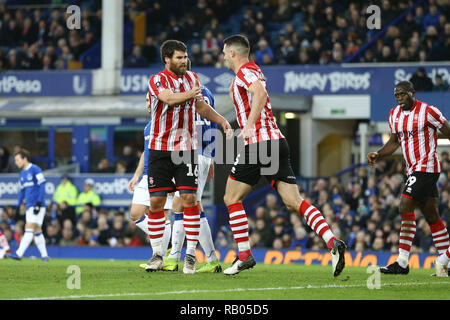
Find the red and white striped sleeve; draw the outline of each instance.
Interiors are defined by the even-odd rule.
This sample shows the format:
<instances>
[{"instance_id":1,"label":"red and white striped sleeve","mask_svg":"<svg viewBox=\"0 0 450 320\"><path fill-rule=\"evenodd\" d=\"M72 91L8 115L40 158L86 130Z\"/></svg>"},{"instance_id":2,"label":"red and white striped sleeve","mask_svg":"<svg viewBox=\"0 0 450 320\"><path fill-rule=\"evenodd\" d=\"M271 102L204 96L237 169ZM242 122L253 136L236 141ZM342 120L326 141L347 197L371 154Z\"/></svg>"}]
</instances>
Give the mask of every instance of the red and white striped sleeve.
<instances>
[{"instance_id":1,"label":"red and white striped sleeve","mask_svg":"<svg viewBox=\"0 0 450 320\"><path fill-rule=\"evenodd\" d=\"M149 91L150 95L157 97L161 92L169 88L167 79L159 74L156 74L151 77L149 81Z\"/></svg>"},{"instance_id":2,"label":"red and white striped sleeve","mask_svg":"<svg viewBox=\"0 0 450 320\"><path fill-rule=\"evenodd\" d=\"M427 116L426 121L427 119L427 124L437 129L439 129L444 125L447 120L446 119L442 114L440 110L434 106L429 105L427 108Z\"/></svg>"},{"instance_id":3,"label":"red and white striped sleeve","mask_svg":"<svg viewBox=\"0 0 450 320\"><path fill-rule=\"evenodd\" d=\"M241 68L237 74L237 79L240 80L236 84L241 86L248 90L248 89L251 85L253 83L259 80L257 75L253 72L247 68Z\"/></svg>"}]
</instances>

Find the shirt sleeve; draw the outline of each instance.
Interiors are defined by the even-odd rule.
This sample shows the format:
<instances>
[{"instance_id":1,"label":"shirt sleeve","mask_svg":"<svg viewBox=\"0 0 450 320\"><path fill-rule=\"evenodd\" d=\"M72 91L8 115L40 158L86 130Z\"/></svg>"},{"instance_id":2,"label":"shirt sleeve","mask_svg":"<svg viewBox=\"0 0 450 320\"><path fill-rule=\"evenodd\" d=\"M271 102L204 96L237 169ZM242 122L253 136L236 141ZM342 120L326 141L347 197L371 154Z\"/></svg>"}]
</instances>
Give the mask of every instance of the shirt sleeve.
<instances>
[{"instance_id":1,"label":"shirt sleeve","mask_svg":"<svg viewBox=\"0 0 450 320\"><path fill-rule=\"evenodd\" d=\"M149 91L150 95L157 97L161 92L167 89L170 89L168 85L167 79L163 76L159 75L155 75L150 78L149 83Z\"/></svg>"},{"instance_id":2,"label":"shirt sleeve","mask_svg":"<svg viewBox=\"0 0 450 320\"><path fill-rule=\"evenodd\" d=\"M437 129L439 129L444 125L447 120L446 119L442 114L440 110L434 106L428 106L427 111L427 121L428 125Z\"/></svg>"},{"instance_id":3,"label":"shirt sleeve","mask_svg":"<svg viewBox=\"0 0 450 320\"><path fill-rule=\"evenodd\" d=\"M239 86L241 86L248 90L248 89L251 85L253 83L259 80L259 79L256 74L252 72L249 69L243 68L238 72L237 76L237 80L236 84Z\"/></svg>"}]
</instances>

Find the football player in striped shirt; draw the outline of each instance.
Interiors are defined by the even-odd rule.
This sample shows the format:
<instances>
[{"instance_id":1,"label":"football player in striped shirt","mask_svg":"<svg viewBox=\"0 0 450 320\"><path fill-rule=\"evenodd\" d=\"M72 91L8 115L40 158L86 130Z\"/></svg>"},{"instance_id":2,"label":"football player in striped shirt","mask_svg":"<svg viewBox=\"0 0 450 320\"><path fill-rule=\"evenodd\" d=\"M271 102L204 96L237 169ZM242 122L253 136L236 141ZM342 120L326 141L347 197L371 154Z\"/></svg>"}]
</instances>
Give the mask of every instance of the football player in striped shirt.
<instances>
[{"instance_id":1,"label":"football player in striped shirt","mask_svg":"<svg viewBox=\"0 0 450 320\"><path fill-rule=\"evenodd\" d=\"M150 105L152 122L150 132L148 170L148 186L150 194L149 227L149 235L153 251L153 256L148 262L146 271L157 271L163 269L162 246L162 236L164 232L164 207L168 193L178 191L183 205L183 221L186 235L187 247L184 264L184 272L195 273L195 250L198 243L200 224L200 210L196 197L198 168L197 141L197 133L195 127L196 113L221 126L229 139L232 135L231 126L225 118L204 102L201 91L199 78L194 72L187 70L187 47L183 42L175 40L166 40L161 47L161 60L165 66L164 70L152 76L149 81L149 87Z\"/></svg>"},{"instance_id":2,"label":"football player in striped shirt","mask_svg":"<svg viewBox=\"0 0 450 320\"><path fill-rule=\"evenodd\" d=\"M46 180L41 169L36 165L30 162L30 152L24 149L15 153L15 164L20 170L20 186L19 197L17 207L21 205L24 199L26 202L26 218L25 231L18 248L15 254L6 254L6 256L17 260L21 260L25 252L33 240L41 254L43 262L49 260L46 248L46 242L42 232L42 226L46 210L44 198L45 192L45 186Z\"/></svg>"},{"instance_id":3,"label":"football player in striped shirt","mask_svg":"<svg viewBox=\"0 0 450 320\"><path fill-rule=\"evenodd\" d=\"M215 273L219 273L223 271L216 254L214 243L212 239L210 227L201 203L203 193L206 182L212 179L214 174L215 140L214 130L217 130L217 125L205 119L197 113L196 124L198 143L198 179L197 200L200 210L200 219L199 242L206 255L207 263L198 270L193 270L198 273L204 273L208 272ZM170 271L178 271L178 256L180 255L185 236L185 229L183 223L183 207L179 198L178 192L176 192L173 202L173 208L174 220L172 236L172 248L170 253L164 264L163 270ZM204 101L214 109L214 97L210 90L204 86L201 86ZM190 70L190 61L188 58L188 70ZM187 269L188 273L193 271Z\"/></svg>"},{"instance_id":4,"label":"football player in striped shirt","mask_svg":"<svg viewBox=\"0 0 450 320\"><path fill-rule=\"evenodd\" d=\"M402 191L400 205L401 227L399 241L399 256L395 262L385 267L380 268L380 272L386 274L409 274L409 268L408 263L412 242L416 232L415 209L420 209L430 227L435 245L440 255L435 262L436 276L448 277L448 265L450 261L449 242L449 234L439 214L438 205L438 190L436 184L440 175L441 167L437 152L438 129L446 138L450 138L450 125L438 108L418 100L415 96L415 91L412 83L408 81L401 81L394 87L394 95L398 105L391 110L388 117L390 132L390 137L386 144L376 152L368 153L367 158L369 166L374 166L376 161L392 154L400 147L407 167L407 179Z\"/></svg>"},{"instance_id":5,"label":"football player in striped shirt","mask_svg":"<svg viewBox=\"0 0 450 320\"><path fill-rule=\"evenodd\" d=\"M227 181L224 200L229 212L230 224L234 238L238 246L238 255L232 266L224 270L225 274L232 275L253 267L256 263L250 249L247 215L242 204L244 197L250 192L261 176L265 177L274 189L280 194L283 201L290 211L298 212L304 218L306 222L325 242L331 254L333 275L338 276L345 267L345 252L346 246L343 241L336 238L320 211L302 198L299 192L295 175L291 167L289 146L274 120L271 104L266 88L266 80L260 68L253 62L249 61L250 44L247 38L241 35L234 35L224 40L224 61L227 68L237 73L230 87L230 96L234 104L238 122L242 132L237 136L243 138L245 146L243 152L239 153Z\"/></svg>"},{"instance_id":6,"label":"football player in striped shirt","mask_svg":"<svg viewBox=\"0 0 450 320\"><path fill-rule=\"evenodd\" d=\"M151 119L144 128L144 150L141 155L138 165L132 178L128 184L128 189L133 192L132 204L130 210L130 219L135 222L136 226L145 232L149 237L149 220L147 214L150 207L150 196L148 190L148 157L151 121ZM172 204L171 197L169 197L164 207L165 215L165 227L162 240L162 255L164 256L167 250L171 235L171 225L168 217ZM150 113L150 100L148 92L146 98L147 107Z\"/></svg>"}]
</instances>

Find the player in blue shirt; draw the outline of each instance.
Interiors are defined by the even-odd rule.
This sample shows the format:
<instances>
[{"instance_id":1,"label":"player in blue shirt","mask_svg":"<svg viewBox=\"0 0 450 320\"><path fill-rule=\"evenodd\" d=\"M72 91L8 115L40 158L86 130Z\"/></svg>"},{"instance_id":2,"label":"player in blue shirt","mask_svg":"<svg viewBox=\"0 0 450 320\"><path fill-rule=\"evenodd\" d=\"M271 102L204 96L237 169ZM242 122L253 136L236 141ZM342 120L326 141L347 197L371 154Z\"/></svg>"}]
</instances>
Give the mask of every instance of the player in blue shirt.
<instances>
[{"instance_id":1,"label":"player in blue shirt","mask_svg":"<svg viewBox=\"0 0 450 320\"><path fill-rule=\"evenodd\" d=\"M207 258L207 263L200 269L194 272L201 273L205 272L220 273L222 269L215 251L215 247L212 239L210 227L201 203L201 199L206 182L212 180L214 173L214 166L213 159L215 156L215 137L214 133L218 125L203 118L197 113L196 123L198 143L198 164L194 170L198 170L198 178L197 199L200 209L200 223L199 242ZM172 248L170 253L164 264L163 270L170 271L178 271L178 257L181 251L184 241L185 234L183 222L183 207L177 191L173 200L172 211L174 214L174 221L172 233ZM210 90L203 86L201 86L204 101L214 109L214 98ZM192 273L192 271L183 269L183 273ZM188 59L188 70L190 70L190 62Z\"/></svg>"},{"instance_id":2,"label":"player in blue shirt","mask_svg":"<svg viewBox=\"0 0 450 320\"><path fill-rule=\"evenodd\" d=\"M40 251L43 261L48 261L48 256L46 248L46 242L42 232L42 225L46 210L44 198L45 192L45 186L46 180L40 167L30 162L30 154L26 149L22 149L15 153L15 164L20 170L20 187L18 203L19 208L24 199L26 203L26 217L25 232L15 255L6 255L9 257L18 260L22 258L26 250L33 240L33 236L36 245Z\"/></svg>"}]
</instances>

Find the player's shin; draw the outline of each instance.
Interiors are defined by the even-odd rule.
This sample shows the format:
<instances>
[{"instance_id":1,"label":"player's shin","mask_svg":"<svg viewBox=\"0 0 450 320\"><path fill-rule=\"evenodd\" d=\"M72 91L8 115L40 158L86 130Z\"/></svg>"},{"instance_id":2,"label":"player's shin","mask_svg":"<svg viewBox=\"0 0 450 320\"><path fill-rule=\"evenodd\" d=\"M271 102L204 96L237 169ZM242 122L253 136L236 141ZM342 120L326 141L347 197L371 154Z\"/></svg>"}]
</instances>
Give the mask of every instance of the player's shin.
<instances>
[{"instance_id":1,"label":"player's shin","mask_svg":"<svg viewBox=\"0 0 450 320\"><path fill-rule=\"evenodd\" d=\"M212 239L210 227L205 214L204 212L201 212L200 227L199 241L200 245L204 251L208 262L214 261L218 259L215 250L214 244Z\"/></svg>"},{"instance_id":2,"label":"player's shin","mask_svg":"<svg viewBox=\"0 0 450 320\"><path fill-rule=\"evenodd\" d=\"M22 257L27 249L28 247L31 243L33 239L34 234L34 230L32 229L25 229L25 231L20 243L19 247L16 252L17 256Z\"/></svg>"},{"instance_id":3,"label":"player's shin","mask_svg":"<svg viewBox=\"0 0 450 320\"><path fill-rule=\"evenodd\" d=\"M414 238L416 231L416 225L414 212L400 214L401 218L401 226L399 240L399 255L397 261L402 268L406 268L408 266L409 256L411 250L412 242Z\"/></svg>"},{"instance_id":4,"label":"player's shin","mask_svg":"<svg viewBox=\"0 0 450 320\"><path fill-rule=\"evenodd\" d=\"M241 202L227 206L229 214L230 220L230 226L235 240L238 246L238 256L239 260L243 261L247 260L248 257L252 255L250 248L250 245L248 231L248 222L246 213Z\"/></svg>"},{"instance_id":5,"label":"player's shin","mask_svg":"<svg viewBox=\"0 0 450 320\"><path fill-rule=\"evenodd\" d=\"M153 251L153 253L157 255L162 256L162 240L165 228L165 219L164 210L156 212L149 211L149 216L148 228L150 241Z\"/></svg>"},{"instance_id":6,"label":"player's shin","mask_svg":"<svg viewBox=\"0 0 450 320\"><path fill-rule=\"evenodd\" d=\"M170 253L168 257L170 259L179 259L184 241L185 234L183 222L183 213L181 212L177 212L179 213L174 212L174 218L172 234L171 240L172 242L172 247Z\"/></svg>"},{"instance_id":7,"label":"player's shin","mask_svg":"<svg viewBox=\"0 0 450 320\"><path fill-rule=\"evenodd\" d=\"M315 207L309 203L304 199L301 204L299 209L299 213L305 220L305 221L310 228L325 241L329 250L331 251L334 244L333 240L336 238L324 218L321 212Z\"/></svg>"},{"instance_id":8,"label":"player's shin","mask_svg":"<svg viewBox=\"0 0 450 320\"><path fill-rule=\"evenodd\" d=\"M187 248L186 253L187 254L195 256L195 252L199 237L200 225L200 212L199 207L200 206L196 205L192 207L184 207L183 223L186 235L187 244Z\"/></svg>"}]
</instances>

